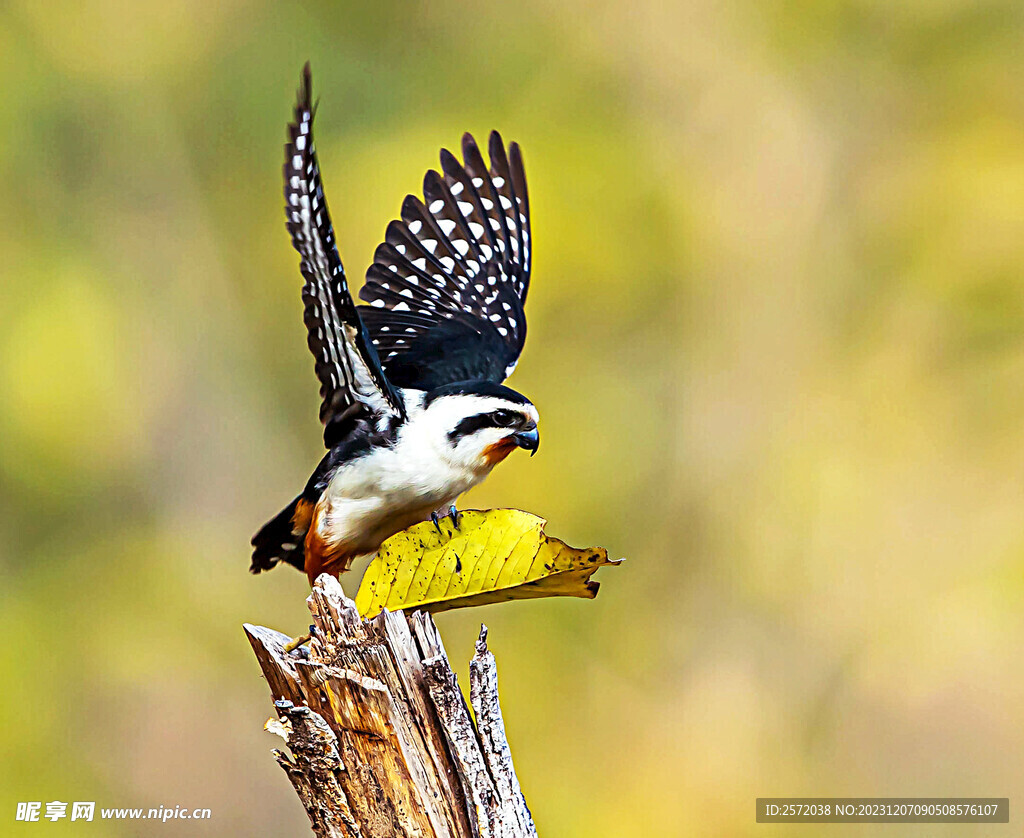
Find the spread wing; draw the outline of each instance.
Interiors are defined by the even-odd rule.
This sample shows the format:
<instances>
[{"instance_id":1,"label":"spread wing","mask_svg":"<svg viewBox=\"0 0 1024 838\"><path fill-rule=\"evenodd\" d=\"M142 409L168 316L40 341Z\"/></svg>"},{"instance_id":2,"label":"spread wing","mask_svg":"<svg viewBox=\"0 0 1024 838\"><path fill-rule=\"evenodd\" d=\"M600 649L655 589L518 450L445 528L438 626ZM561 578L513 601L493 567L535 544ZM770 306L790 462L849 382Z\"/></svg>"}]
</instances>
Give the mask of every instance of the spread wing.
<instances>
[{"instance_id":1,"label":"spread wing","mask_svg":"<svg viewBox=\"0 0 1024 838\"><path fill-rule=\"evenodd\" d=\"M386 378L369 335L349 292L343 267L336 248L334 233L325 200L312 134L311 71L306 64L293 120L290 125L284 170L287 227L294 247L301 256L300 268L305 281L303 289L304 319L308 332L308 345L313 354L322 398L320 417L325 426L325 442L329 448L351 428L354 420L363 417L379 428L393 417L404 417L404 405L398 392Z\"/></svg>"},{"instance_id":2,"label":"spread wing","mask_svg":"<svg viewBox=\"0 0 1024 838\"><path fill-rule=\"evenodd\" d=\"M370 305L359 307L390 381L398 386L427 389L471 378L500 382L513 372L527 336L524 304L529 286L532 249L527 191L521 151L513 142L507 152L499 133L492 132L489 139L489 169L473 137L467 133L462 140L463 164L447 150L441 150L441 173L431 170L424 178L424 200L408 195L401 209L401 218L388 225L385 241L378 248L359 296Z\"/></svg>"}]
</instances>

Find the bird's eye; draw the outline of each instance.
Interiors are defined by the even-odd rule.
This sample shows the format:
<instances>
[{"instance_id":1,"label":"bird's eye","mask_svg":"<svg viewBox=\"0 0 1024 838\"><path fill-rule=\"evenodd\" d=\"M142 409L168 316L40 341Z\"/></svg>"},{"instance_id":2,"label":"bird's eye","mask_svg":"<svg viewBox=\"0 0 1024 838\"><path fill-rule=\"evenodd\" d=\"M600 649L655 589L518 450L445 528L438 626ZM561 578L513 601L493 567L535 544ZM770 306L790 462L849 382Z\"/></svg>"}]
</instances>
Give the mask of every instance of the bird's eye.
<instances>
[{"instance_id":1,"label":"bird's eye","mask_svg":"<svg viewBox=\"0 0 1024 838\"><path fill-rule=\"evenodd\" d=\"M518 416L515 412L507 410L497 410L492 414L494 423L499 427L511 427L518 423Z\"/></svg>"}]
</instances>

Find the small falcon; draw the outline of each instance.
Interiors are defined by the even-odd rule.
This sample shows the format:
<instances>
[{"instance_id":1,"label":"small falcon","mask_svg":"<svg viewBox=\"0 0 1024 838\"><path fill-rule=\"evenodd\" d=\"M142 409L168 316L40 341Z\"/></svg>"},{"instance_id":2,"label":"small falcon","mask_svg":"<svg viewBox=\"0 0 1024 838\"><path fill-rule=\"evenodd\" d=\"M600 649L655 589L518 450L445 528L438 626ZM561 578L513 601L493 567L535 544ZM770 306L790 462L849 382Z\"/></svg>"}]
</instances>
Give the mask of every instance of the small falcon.
<instances>
[{"instance_id":1,"label":"small falcon","mask_svg":"<svg viewBox=\"0 0 1024 838\"><path fill-rule=\"evenodd\" d=\"M354 304L336 246L313 143L310 69L306 64L289 137L284 168L287 227L301 260L305 325L323 400L320 411L327 451L300 495L253 537L252 573L262 572L283 561L305 571L311 584L320 573L341 574L359 556L372 553L391 535L428 518L438 527L446 514L457 528L456 498L476 484L517 447L535 453L539 443L537 410L527 398L501 383L514 370L526 337L524 306L530 280L531 248L528 199L521 150L514 142L507 149L497 131L489 135L489 168L471 135L462 137L463 162L445 149L440 155L442 173L430 170L424 178L424 200L408 195L377 251L358 296L369 305Z\"/></svg>"}]
</instances>

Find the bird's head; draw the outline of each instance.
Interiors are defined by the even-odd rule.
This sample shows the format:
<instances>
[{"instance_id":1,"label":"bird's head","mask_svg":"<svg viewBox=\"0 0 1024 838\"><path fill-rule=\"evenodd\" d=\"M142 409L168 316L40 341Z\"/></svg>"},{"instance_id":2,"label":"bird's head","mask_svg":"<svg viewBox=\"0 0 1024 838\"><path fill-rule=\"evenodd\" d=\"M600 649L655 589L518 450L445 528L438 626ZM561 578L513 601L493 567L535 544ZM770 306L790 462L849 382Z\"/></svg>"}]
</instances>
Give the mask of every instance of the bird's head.
<instances>
[{"instance_id":1,"label":"bird's head","mask_svg":"<svg viewBox=\"0 0 1024 838\"><path fill-rule=\"evenodd\" d=\"M423 401L423 418L432 431L433 443L441 449L444 457L454 465L476 471L488 471L518 447L535 453L539 445L537 409L528 399L508 387L483 380L443 386L425 394Z\"/></svg>"}]
</instances>

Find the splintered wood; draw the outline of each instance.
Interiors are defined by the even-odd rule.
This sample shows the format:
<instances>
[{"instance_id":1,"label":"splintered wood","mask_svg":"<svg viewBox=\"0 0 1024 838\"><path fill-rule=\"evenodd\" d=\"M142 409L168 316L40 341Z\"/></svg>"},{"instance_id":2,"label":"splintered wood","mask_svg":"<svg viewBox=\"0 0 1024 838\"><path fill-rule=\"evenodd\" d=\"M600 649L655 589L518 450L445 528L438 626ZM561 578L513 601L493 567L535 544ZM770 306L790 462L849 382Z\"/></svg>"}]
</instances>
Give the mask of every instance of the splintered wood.
<instances>
[{"instance_id":1,"label":"splintered wood","mask_svg":"<svg viewBox=\"0 0 1024 838\"><path fill-rule=\"evenodd\" d=\"M537 834L513 767L498 698L496 665L483 628L471 664L471 702L476 719L475 725L430 615L385 612L364 622L334 576L320 575L308 600L315 626L309 647L286 653L289 637L270 629L246 624L244 628L272 692L278 717L267 723L267 729L283 737L291 754L273 751L307 811L315 834L324 838L534 838Z\"/></svg>"}]
</instances>

